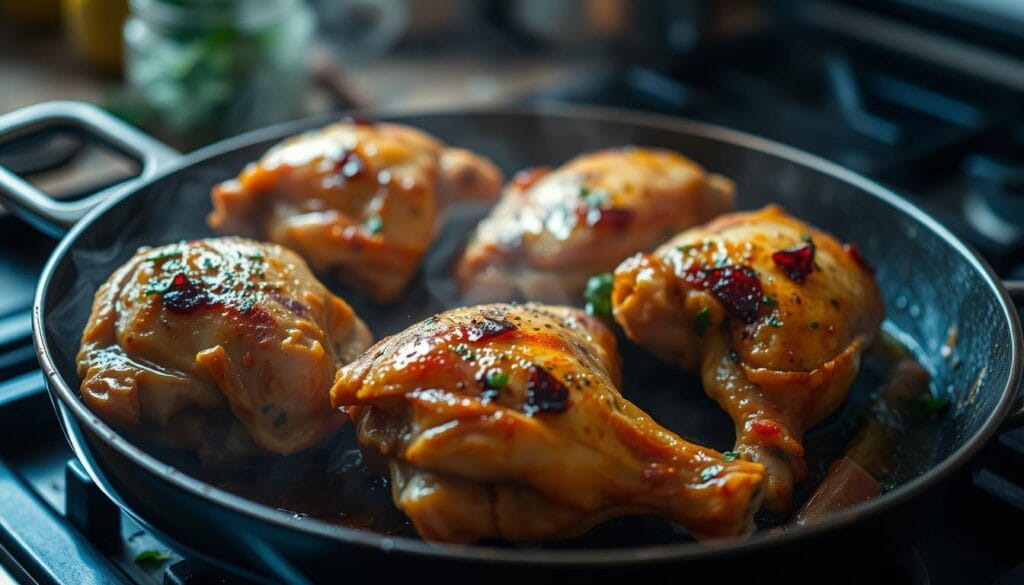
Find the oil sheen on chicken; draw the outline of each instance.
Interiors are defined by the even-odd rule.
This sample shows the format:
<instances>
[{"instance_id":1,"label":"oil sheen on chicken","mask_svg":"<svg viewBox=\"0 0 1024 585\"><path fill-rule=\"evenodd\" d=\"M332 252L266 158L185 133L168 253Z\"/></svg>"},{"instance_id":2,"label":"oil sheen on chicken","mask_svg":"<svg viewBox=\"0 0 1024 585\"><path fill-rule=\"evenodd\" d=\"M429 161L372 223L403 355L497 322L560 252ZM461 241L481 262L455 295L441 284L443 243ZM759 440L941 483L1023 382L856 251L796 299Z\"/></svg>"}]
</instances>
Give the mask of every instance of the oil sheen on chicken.
<instances>
[{"instance_id":1,"label":"oil sheen on chicken","mask_svg":"<svg viewBox=\"0 0 1024 585\"><path fill-rule=\"evenodd\" d=\"M120 427L135 430L180 447L196 449L208 460L268 452L285 455L303 450L328 437L346 419L330 405L329 392L336 370L372 344L371 334L347 304L324 288L297 254L276 245L232 237L191 241L155 248L142 248L98 289L77 359L83 401L101 418Z\"/></svg>"},{"instance_id":2,"label":"oil sheen on chicken","mask_svg":"<svg viewBox=\"0 0 1024 585\"><path fill-rule=\"evenodd\" d=\"M394 502L406 513L421 536L431 541L470 542L491 538L530 542L574 537L606 519L625 515L654 514L679 522L701 539L743 535L752 529L752 516L760 499L763 477L761 465L744 461L725 461L721 453L688 442L658 424L619 394L620 364L614 337L602 323L576 309L552 306L495 304L453 310L431 318L381 342L340 371L331 393L333 404L346 409L357 423L358 439L367 461L390 466Z\"/></svg>"},{"instance_id":3,"label":"oil sheen on chicken","mask_svg":"<svg viewBox=\"0 0 1024 585\"><path fill-rule=\"evenodd\" d=\"M628 147L581 155L555 170L540 168L522 172L507 186L498 204L480 225L455 271L466 301L473 302L524 299L554 303L576 304L589 275L611 271L621 260L638 251L648 251L680 231L706 221L733 208L734 184L720 175L709 174L688 158L668 150Z\"/></svg>"},{"instance_id":4,"label":"oil sheen on chicken","mask_svg":"<svg viewBox=\"0 0 1024 585\"><path fill-rule=\"evenodd\" d=\"M274 241L299 252L316 270L335 272L341 281L383 304L395 300L416 271L433 239L440 214L447 205L459 199L496 199L503 175L489 160L462 149L449 148L427 134L406 126L349 119L320 129L293 137L269 150L259 162L248 165L237 178L222 183L212 191L214 209L208 222L216 231Z\"/></svg>"},{"instance_id":5,"label":"oil sheen on chicken","mask_svg":"<svg viewBox=\"0 0 1024 585\"><path fill-rule=\"evenodd\" d=\"M780 208L772 206L755 212L728 214L704 226L681 233L651 254L639 254L623 262L615 271L612 298L614 315L629 337L667 362L701 374L705 391L729 413L736 425L736 451L765 465L767 474L766 512L782 516L790 509L794 485L806 476L802 438L805 430L823 420L842 403L858 371L861 355L877 334L885 310L872 270L853 244L842 245L831 236L785 214Z\"/></svg>"}]
</instances>

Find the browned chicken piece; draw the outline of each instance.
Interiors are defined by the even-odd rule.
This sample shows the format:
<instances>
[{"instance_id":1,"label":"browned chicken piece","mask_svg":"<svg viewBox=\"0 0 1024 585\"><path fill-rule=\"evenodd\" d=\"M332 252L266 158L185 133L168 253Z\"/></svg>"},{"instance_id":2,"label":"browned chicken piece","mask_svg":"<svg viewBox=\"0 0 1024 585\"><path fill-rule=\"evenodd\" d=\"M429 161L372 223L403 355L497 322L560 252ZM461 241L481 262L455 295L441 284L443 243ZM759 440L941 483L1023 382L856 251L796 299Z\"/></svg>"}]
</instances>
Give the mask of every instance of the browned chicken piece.
<instances>
[{"instance_id":1,"label":"browned chicken piece","mask_svg":"<svg viewBox=\"0 0 1024 585\"><path fill-rule=\"evenodd\" d=\"M805 430L820 422L842 403L858 371L862 352L874 339L883 317L883 302L872 272L853 244L844 246L829 235L786 215L780 208L772 206L755 212L734 213L678 235L651 254L639 254L623 262L615 271L612 298L614 315L629 337L665 361L701 374L705 391L728 412L736 424L736 450L767 468L766 512L782 515L791 508L793 485L806 477L802 436Z\"/></svg>"},{"instance_id":2,"label":"browned chicken piece","mask_svg":"<svg viewBox=\"0 0 1024 585\"><path fill-rule=\"evenodd\" d=\"M425 540L468 543L489 537L528 542L574 537L610 518L633 514L656 514L683 524L698 538L721 538L749 533L761 493L762 466L748 462L723 460L723 454L688 442L658 424L618 393L620 370L615 338L603 324L577 309L539 305L494 304L453 310L436 316L382 341L340 371L331 393L333 405L345 408L357 423L358 438L367 460L390 464L394 500Z\"/></svg>"},{"instance_id":3,"label":"browned chicken piece","mask_svg":"<svg viewBox=\"0 0 1024 585\"><path fill-rule=\"evenodd\" d=\"M518 173L488 217L481 222L455 271L465 300L473 302L522 299L575 305L589 276L612 270L621 260L634 253L649 250L680 231L706 221L733 208L734 186L727 178L705 172L700 166L678 153L666 150L629 147L581 155L555 170L540 168Z\"/></svg>"},{"instance_id":4,"label":"browned chicken piece","mask_svg":"<svg viewBox=\"0 0 1024 585\"><path fill-rule=\"evenodd\" d=\"M269 150L259 162L248 165L238 177L216 186L212 194L214 208L208 222L216 231L274 241L300 253L317 271L333 271L344 282L382 304L395 300L416 272L433 239L441 211L449 204L459 199L496 199L503 175L489 160L462 149L449 148L428 134L407 126L350 119L291 138Z\"/></svg>"},{"instance_id":5,"label":"browned chicken piece","mask_svg":"<svg viewBox=\"0 0 1024 585\"><path fill-rule=\"evenodd\" d=\"M346 418L330 405L329 392L336 370L372 344L371 334L347 304L324 288L298 255L280 246L231 237L191 241L155 248L142 248L98 289L77 359L83 401L101 418L124 429L134 429L175 445L197 450L207 459L258 454L263 450L282 455L304 450L330 435Z\"/></svg>"}]
</instances>

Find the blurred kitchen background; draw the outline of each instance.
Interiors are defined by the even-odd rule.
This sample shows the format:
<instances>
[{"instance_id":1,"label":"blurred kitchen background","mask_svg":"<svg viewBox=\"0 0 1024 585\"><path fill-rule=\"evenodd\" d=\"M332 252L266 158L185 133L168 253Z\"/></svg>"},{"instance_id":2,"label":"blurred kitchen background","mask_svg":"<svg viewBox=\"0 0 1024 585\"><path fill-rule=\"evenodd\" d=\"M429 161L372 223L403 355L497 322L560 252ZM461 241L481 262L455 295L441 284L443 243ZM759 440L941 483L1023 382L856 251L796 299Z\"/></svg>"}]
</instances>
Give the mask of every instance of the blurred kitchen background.
<instances>
[{"instance_id":1,"label":"blurred kitchen background","mask_svg":"<svg viewBox=\"0 0 1024 585\"><path fill-rule=\"evenodd\" d=\"M981 250L1003 275L1024 272L1024 0L845 0L794 2L743 0L695 1L535 0L0 0L0 113L49 99L83 99L100 105L183 151L261 126L329 110L369 107L410 109L471 104L561 102L598 104L659 112L723 124L803 148L873 177L917 202ZM135 171L130 163L100 149L86 149L72 136L38 141L31 149L0 146L0 160L58 196L71 196L124 179ZM48 171L59 163L70 163L75 173Z\"/></svg>"}]
</instances>

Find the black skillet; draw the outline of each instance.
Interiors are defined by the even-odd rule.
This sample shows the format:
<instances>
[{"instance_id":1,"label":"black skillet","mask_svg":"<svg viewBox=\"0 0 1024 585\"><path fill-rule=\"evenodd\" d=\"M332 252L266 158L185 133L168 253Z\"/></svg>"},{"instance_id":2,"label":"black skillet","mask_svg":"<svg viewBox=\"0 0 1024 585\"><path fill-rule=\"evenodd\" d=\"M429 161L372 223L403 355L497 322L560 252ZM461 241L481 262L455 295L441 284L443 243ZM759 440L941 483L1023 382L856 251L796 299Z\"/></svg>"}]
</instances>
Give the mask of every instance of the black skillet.
<instances>
[{"instance_id":1,"label":"black skillet","mask_svg":"<svg viewBox=\"0 0 1024 585\"><path fill-rule=\"evenodd\" d=\"M496 575L586 573L598 576L671 574L677 577L763 573L791 565L807 571L843 567L841 557L860 558L905 542L926 528L945 488L998 430L1023 421L1015 398L1022 371L1022 331L1011 299L1024 300L1023 283L1001 283L982 259L934 220L887 189L832 163L770 141L713 126L671 118L575 107L529 110L489 109L369 116L418 126L449 143L489 154L507 173L533 165L557 164L583 151L626 144L670 147L737 181L740 209L772 202L844 240L854 240L875 266L888 311L887 330L902 339L933 374L936 389L951 389L954 408L934 426L934 449L925 455L920 474L879 498L811 525L772 535L709 544L612 540L610 544L551 547L437 546L404 536L389 536L294 516L203 483L138 447L96 417L80 402L74 358L95 287L138 247L210 235L205 223L211 185L233 175L283 137L321 126L335 117L326 116L256 131L183 156L84 103L46 103L0 117L0 139L5 140L60 126L90 133L141 163L143 176L121 187L72 204L54 201L0 167L0 201L17 214L50 232L68 231L47 264L37 292L33 314L34 341L59 420L77 456L100 487L128 513L179 550L251 578L274 582L341 581L400 575L449 579L466 575L493 580ZM708 413L709 400L698 392L671 394L676 412ZM398 311L418 320L435 302L421 285ZM950 326L957 326L959 367L938 357ZM706 415L724 434L732 431L727 419Z\"/></svg>"}]
</instances>

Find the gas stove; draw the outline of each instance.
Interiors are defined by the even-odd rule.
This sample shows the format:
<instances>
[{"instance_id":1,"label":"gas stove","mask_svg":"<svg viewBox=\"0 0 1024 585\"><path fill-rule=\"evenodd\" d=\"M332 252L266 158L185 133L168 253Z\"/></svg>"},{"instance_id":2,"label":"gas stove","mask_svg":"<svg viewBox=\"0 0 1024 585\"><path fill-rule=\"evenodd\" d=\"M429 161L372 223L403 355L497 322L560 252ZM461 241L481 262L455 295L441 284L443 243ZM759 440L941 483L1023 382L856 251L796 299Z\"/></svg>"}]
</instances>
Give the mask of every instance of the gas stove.
<instances>
[{"instance_id":1,"label":"gas stove","mask_svg":"<svg viewBox=\"0 0 1024 585\"><path fill-rule=\"evenodd\" d=\"M611 71L585 76L527 97L527 103L557 101L629 107L713 122L771 138L823 156L872 177L919 204L980 251L1004 277L1024 275L1024 58L986 47L979 50L956 35L933 31L920 38L903 29L899 19L876 11L855 11L846 3L813 3L801 11L777 15L769 26L747 33L709 40L662 63L629 64ZM156 583L173 584L242 583L196 559L182 557L108 501L78 465L57 425L30 342L30 299L46 256L56 243L5 215L0 224L0 583ZM998 436L974 470L950 490L943 517L920 519L932 528L918 542L869 562L853 559L827 578L831 583L1000 584L1024 583L1024 549L991 527L993 517L1012 527L1024 521L1024 429ZM957 48L957 63L947 63L921 55L935 37ZM391 580L423 583L422 575L404 575L397 566ZM886 33L912 48L883 42Z\"/></svg>"}]
</instances>

